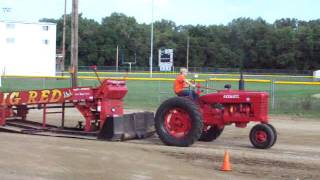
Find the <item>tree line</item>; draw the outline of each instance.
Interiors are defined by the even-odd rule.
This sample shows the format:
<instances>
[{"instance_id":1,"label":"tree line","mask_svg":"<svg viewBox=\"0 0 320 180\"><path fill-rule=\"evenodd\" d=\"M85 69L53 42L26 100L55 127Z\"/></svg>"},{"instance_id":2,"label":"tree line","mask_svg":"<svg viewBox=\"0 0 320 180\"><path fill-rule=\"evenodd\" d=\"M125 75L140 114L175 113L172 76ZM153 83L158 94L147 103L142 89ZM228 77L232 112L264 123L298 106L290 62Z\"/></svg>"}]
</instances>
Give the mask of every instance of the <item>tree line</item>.
<instances>
[{"instance_id":1,"label":"tree line","mask_svg":"<svg viewBox=\"0 0 320 180\"><path fill-rule=\"evenodd\" d=\"M187 43L187 39L190 38L189 65L191 67L234 68L253 69L276 69L309 70L320 68L320 19L307 21L303 21L289 18L276 20L272 25L261 18L254 19L248 18L238 18L225 25L178 25L168 19L154 22L154 66L157 66L158 58L157 56L159 48L170 48L174 50L174 66L186 66ZM116 58L116 47L118 46L120 50L119 58L120 62L137 60L137 66L149 66L150 48L150 24L138 23L134 17L130 17L120 13L114 13L109 16L102 18L101 24L95 20L84 18L80 13L79 22L79 66L86 66L92 65L105 66L115 66ZM57 49L61 49L62 41L63 17L56 19L42 19L39 21L44 21L57 23ZM66 65L70 64L70 60L71 15L67 15L66 40L67 55L66 56Z\"/></svg>"}]
</instances>

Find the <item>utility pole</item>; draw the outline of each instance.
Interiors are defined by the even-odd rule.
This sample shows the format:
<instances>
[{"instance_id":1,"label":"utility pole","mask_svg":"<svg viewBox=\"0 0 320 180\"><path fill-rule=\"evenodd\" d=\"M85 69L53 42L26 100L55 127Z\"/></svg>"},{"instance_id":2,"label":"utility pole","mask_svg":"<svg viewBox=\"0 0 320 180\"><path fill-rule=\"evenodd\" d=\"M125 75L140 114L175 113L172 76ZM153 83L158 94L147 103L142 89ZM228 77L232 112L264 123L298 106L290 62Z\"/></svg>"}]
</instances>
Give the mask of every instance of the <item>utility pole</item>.
<instances>
[{"instance_id":1,"label":"utility pole","mask_svg":"<svg viewBox=\"0 0 320 180\"><path fill-rule=\"evenodd\" d=\"M63 33L62 48L62 58L60 64L61 62L60 67L62 69L60 69L62 72L62 76L64 75L65 67L65 53L66 55L65 48L65 41L66 37L65 39L66 33L66 10L67 0L65 0L64 9L63 27Z\"/></svg>"},{"instance_id":2,"label":"utility pole","mask_svg":"<svg viewBox=\"0 0 320 180\"><path fill-rule=\"evenodd\" d=\"M78 0L72 0L72 17L71 36L71 67L72 83L72 87L76 87L77 86L77 82L78 64Z\"/></svg>"},{"instance_id":3,"label":"utility pole","mask_svg":"<svg viewBox=\"0 0 320 180\"><path fill-rule=\"evenodd\" d=\"M186 54L187 58L186 56L187 60L186 58L187 63L186 61L186 67L188 71L189 69L189 50L190 42L190 38L188 35L187 40L187 56Z\"/></svg>"},{"instance_id":4,"label":"utility pole","mask_svg":"<svg viewBox=\"0 0 320 180\"><path fill-rule=\"evenodd\" d=\"M151 40L150 44L151 42L150 47L150 58L149 62L150 66L150 76L152 79L153 63L153 43L154 33L153 35L154 31L153 33L154 29L153 19L154 11L154 0L152 0L152 12L151 27L151 38L150 42Z\"/></svg>"},{"instance_id":5,"label":"utility pole","mask_svg":"<svg viewBox=\"0 0 320 180\"><path fill-rule=\"evenodd\" d=\"M116 55L116 72L118 72L119 68L118 70L119 62L119 48L117 44Z\"/></svg>"}]
</instances>

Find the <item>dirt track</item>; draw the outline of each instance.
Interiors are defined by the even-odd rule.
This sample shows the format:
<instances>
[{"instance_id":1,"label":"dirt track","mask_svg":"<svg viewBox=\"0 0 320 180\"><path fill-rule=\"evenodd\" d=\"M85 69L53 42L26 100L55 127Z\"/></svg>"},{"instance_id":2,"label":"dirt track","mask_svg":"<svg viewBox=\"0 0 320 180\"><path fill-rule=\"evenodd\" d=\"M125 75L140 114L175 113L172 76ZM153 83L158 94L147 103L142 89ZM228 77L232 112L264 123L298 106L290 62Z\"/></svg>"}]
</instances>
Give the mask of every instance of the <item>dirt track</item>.
<instances>
[{"instance_id":1,"label":"dirt track","mask_svg":"<svg viewBox=\"0 0 320 180\"><path fill-rule=\"evenodd\" d=\"M191 147L183 148L164 146L157 137L141 140L135 140L124 142L111 142L75 139L37 136L4 133L0 133L0 141L1 145L0 154L0 179L87 179L121 179L138 180L161 179L212 179L320 179L320 120L301 119L297 118L293 119L283 116L274 116L271 121L278 131L278 143L270 150L260 150L252 148L248 138L249 128L243 129L227 127L220 138L210 143L199 142ZM230 152L233 172L224 173L219 171L225 148ZM69 124L75 124L75 120L80 120L80 116L73 111L68 113ZM30 117L39 118L41 114L33 113ZM51 120L58 119L51 116Z\"/></svg>"}]
</instances>

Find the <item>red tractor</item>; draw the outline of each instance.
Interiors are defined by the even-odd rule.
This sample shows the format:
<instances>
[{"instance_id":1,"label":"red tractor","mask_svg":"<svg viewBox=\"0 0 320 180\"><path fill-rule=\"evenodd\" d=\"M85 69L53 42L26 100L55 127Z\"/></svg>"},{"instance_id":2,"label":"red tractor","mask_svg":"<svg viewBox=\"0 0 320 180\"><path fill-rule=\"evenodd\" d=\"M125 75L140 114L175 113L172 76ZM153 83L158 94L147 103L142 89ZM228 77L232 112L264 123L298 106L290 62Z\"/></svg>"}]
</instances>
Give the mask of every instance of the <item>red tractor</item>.
<instances>
[{"instance_id":1,"label":"red tractor","mask_svg":"<svg viewBox=\"0 0 320 180\"><path fill-rule=\"evenodd\" d=\"M268 92L261 92L238 90L230 90L231 86L229 85L225 85L226 90L220 90L215 93L212 93L200 96L195 101L188 97L173 97L163 102L158 109L155 116L155 123L156 131L160 138L166 145L177 146L191 146L196 140L209 142L214 140L220 136L226 125L230 125L234 123L236 127L245 128L249 122L261 122L252 128L249 136L250 140L254 147L262 149L266 149L272 147L275 143L277 139L277 134L275 129L272 125L268 123Z\"/></svg>"}]
</instances>

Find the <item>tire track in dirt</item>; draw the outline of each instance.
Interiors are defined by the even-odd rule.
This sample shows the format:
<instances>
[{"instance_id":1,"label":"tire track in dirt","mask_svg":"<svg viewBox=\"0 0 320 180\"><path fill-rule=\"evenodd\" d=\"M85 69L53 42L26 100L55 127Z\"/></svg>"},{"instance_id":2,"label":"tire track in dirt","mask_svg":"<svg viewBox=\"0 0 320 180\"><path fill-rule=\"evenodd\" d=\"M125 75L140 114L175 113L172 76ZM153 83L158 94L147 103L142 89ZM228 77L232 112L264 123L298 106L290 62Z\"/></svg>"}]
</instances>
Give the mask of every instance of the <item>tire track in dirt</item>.
<instances>
[{"instance_id":1,"label":"tire track in dirt","mask_svg":"<svg viewBox=\"0 0 320 180\"><path fill-rule=\"evenodd\" d=\"M318 164L313 164L273 159L269 157L268 158L248 157L239 156L238 153L233 152L231 155L231 161L233 168L233 174L239 175L241 177L247 175L254 178L279 179L320 179L320 171L319 173L320 165ZM191 151L187 151L184 149L179 150L167 148L169 149L154 146L154 148L142 147L141 149L147 152L154 152L156 151L167 156L173 157L177 159L182 160L195 166L200 167L207 169L218 170L223 161L223 153L209 152L205 153L197 151L197 148Z\"/></svg>"},{"instance_id":2,"label":"tire track in dirt","mask_svg":"<svg viewBox=\"0 0 320 180\"><path fill-rule=\"evenodd\" d=\"M178 147L164 146L162 142L155 136L151 138L143 140L134 140L126 142L147 152L158 152L177 159L182 160L195 166L213 170L218 170L223 160L223 151L228 148L231 155L231 161L233 165L233 175L236 175L240 177L247 177L263 179L320 179L320 149L316 147L305 145L306 146L292 144L288 144L285 142L281 142L271 149L263 150L252 148L247 140L243 139L248 137L241 134L242 138L232 138L227 131L226 136L211 143L198 142L191 147L184 148Z\"/></svg>"}]
</instances>

